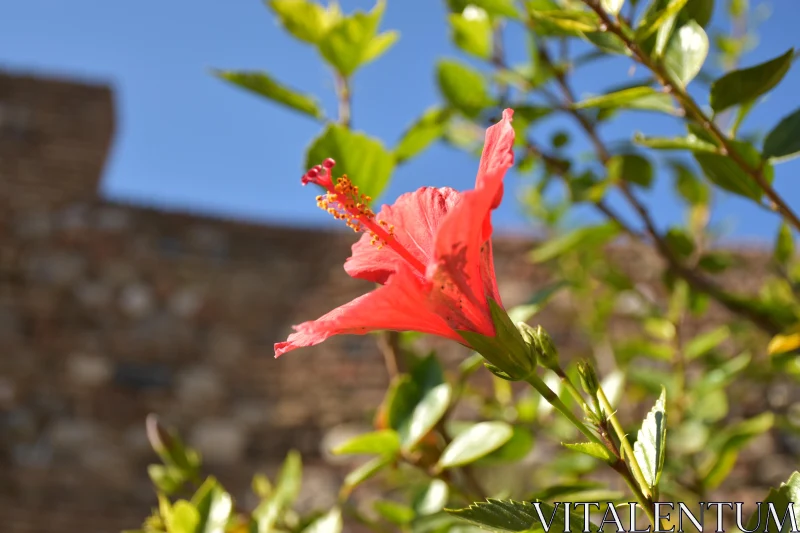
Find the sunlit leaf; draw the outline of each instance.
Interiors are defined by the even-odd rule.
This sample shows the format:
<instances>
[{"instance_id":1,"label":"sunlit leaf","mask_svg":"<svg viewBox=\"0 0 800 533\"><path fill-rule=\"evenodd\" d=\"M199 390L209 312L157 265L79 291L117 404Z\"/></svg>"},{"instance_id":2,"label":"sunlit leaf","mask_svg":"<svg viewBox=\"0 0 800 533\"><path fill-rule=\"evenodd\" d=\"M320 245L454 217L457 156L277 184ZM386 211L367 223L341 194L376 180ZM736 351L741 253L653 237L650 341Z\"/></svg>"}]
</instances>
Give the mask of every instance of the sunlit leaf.
<instances>
[{"instance_id":1,"label":"sunlit leaf","mask_svg":"<svg viewBox=\"0 0 800 533\"><path fill-rule=\"evenodd\" d=\"M641 469L650 490L656 488L663 469L665 458L666 434L666 412L665 408L666 396L667 391L663 390L655 405L645 419L639 432L634 447L634 455Z\"/></svg>"},{"instance_id":2,"label":"sunlit leaf","mask_svg":"<svg viewBox=\"0 0 800 533\"><path fill-rule=\"evenodd\" d=\"M466 53L470 54L482 59L487 59L491 57L492 51L492 24L487 14L481 10L480 11L476 8L471 11L465 9L465 14L449 14L449 18L451 33L451 37L455 45ZM477 13L470 16L467 16L471 13Z\"/></svg>"},{"instance_id":3,"label":"sunlit leaf","mask_svg":"<svg viewBox=\"0 0 800 533\"><path fill-rule=\"evenodd\" d=\"M381 430L379 431L359 435L353 438L334 449L332 453L336 455L355 454L393 454L400 450L400 444L399 437L396 431L392 430Z\"/></svg>"},{"instance_id":4,"label":"sunlit leaf","mask_svg":"<svg viewBox=\"0 0 800 533\"><path fill-rule=\"evenodd\" d=\"M465 64L452 60L443 60L437 64L437 78L440 91L448 103L468 117L475 117L485 108L489 106L492 102L484 76Z\"/></svg>"},{"instance_id":5,"label":"sunlit leaf","mask_svg":"<svg viewBox=\"0 0 800 533\"><path fill-rule=\"evenodd\" d=\"M413 124L404 133L394 150L395 157L397 162L401 163L417 155L443 136L447 126L447 122L451 114L450 109L432 108L427 111Z\"/></svg>"},{"instance_id":6,"label":"sunlit leaf","mask_svg":"<svg viewBox=\"0 0 800 533\"><path fill-rule=\"evenodd\" d=\"M686 86L700 71L708 54L709 48L708 38L703 28L694 21L690 21L675 31L667 45L664 54L664 65L666 69L682 86Z\"/></svg>"},{"instance_id":7,"label":"sunlit leaf","mask_svg":"<svg viewBox=\"0 0 800 533\"><path fill-rule=\"evenodd\" d=\"M719 151L716 146L699 138L695 135L691 133L684 137L647 137L638 132L633 139L636 144L650 148L661 150L689 150L695 152L704 152L715 153Z\"/></svg>"},{"instance_id":8,"label":"sunlit leaf","mask_svg":"<svg viewBox=\"0 0 800 533\"><path fill-rule=\"evenodd\" d=\"M319 3L313 0L269 0L268 5L274 11L283 27L296 38L312 44L318 43L326 34L328 30L338 19L340 15L338 10L327 9Z\"/></svg>"},{"instance_id":9,"label":"sunlit leaf","mask_svg":"<svg viewBox=\"0 0 800 533\"><path fill-rule=\"evenodd\" d=\"M637 41L642 41L651 35L661 27L671 17L677 14L686 4L688 0L670 0L665 8L659 10L655 9L647 13L637 28L635 37Z\"/></svg>"},{"instance_id":10,"label":"sunlit leaf","mask_svg":"<svg viewBox=\"0 0 800 533\"><path fill-rule=\"evenodd\" d=\"M786 482L781 484L777 489L771 489L764 501L764 505L753 514L747 524L745 529L752 531L758 530L767 533L782 533L793 530L796 526L800 526L800 489L800 474L796 470ZM784 526L779 528L775 521L771 520L772 516L768 509L770 503L782 520L785 516ZM793 516L783 515L791 509ZM762 525L762 516L766 522Z\"/></svg>"},{"instance_id":11,"label":"sunlit leaf","mask_svg":"<svg viewBox=\"0 0 800 533\"><path fill-rule=\"evenodd\" d=\"M438 463L438 468L445 469L468 464L494 451L510 440L513 434L513 428L504 422L494 421L492 422L483 422L476 424L464 432L456 436L443 452Z\"/></svg>"},{"instance_id":12,"label":"sunlit leaf","mask_svg":"<svg viewBox=\"0 0 800 533\"><path fill-rule=\"evenodd\" d=\"M615 109L628 109L649 110L673 114L677 112L669 95L658 91L648 86L638 86L629 88L614 92L585 99L573 105L578 109L586 108Z\"/></svg>"},{"instance_id":13,"label":"sunlit leaf","mask_svg":"<svg viewBox=\"0 0 800 533\"><path fill-rule=\"evenodd\" d=\"M335 176L345 175L359 188L360 192L373 198L378 197L387 185L395 164L393 154L387 151L379 140L370 137L363 133L353 131L337 124L329 124L320 136L313 141L307 152L305 169L319 164L327 158L332 158L337 162L334 171Z\"/></svg>"},{"instance_id":14,"label":"sunlit leaf","mask_svg":"<svg viewBox=\"0 0 800 533\"><path fill-rule=\"evenodd\" d=\"M571 450L583 453L609 463L613 462L614 458L610 452L602 445L595 443L562 443L562 445Z\"/></svg>"},{"instance_id":15,"label":"sunlit leaf","mask_svg":"<svg viewBox=\"0 0 800 533\"><path fill-rule=\"evenodd\" d=\"M318 119L322 119L324 114L316 99L310 96L302 94L278 82L263 72L223 71L213 71L215 76L230 82L242 88L276 102L280 104Z\"/></svg>"}]
</instances>

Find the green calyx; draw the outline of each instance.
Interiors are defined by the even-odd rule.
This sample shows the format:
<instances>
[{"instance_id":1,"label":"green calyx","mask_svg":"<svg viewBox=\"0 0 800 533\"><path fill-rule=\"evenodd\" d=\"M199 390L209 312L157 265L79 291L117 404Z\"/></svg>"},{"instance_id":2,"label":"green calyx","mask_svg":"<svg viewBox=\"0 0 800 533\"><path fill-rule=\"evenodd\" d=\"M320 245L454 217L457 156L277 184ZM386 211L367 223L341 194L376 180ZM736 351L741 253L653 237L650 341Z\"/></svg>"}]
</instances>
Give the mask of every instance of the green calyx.
<instances>
[{"instance_id":1,"label":"green calyx","mask_svg":"<svg viewBox=\"0 0 800 533\"><path fill-rule=\"evenodd\" d=\"M494 374L506 380L515 381L524 380L534 372L537 364L536 352L532 350L529 342L523 337L523 333L514 324L505 311L495 300L489 299L489 307L495 330L495 336L488 336L470 331L458 331L459 335L477 352L481 354L487 362L486 366Z\"/></svg>"}]
</instances>

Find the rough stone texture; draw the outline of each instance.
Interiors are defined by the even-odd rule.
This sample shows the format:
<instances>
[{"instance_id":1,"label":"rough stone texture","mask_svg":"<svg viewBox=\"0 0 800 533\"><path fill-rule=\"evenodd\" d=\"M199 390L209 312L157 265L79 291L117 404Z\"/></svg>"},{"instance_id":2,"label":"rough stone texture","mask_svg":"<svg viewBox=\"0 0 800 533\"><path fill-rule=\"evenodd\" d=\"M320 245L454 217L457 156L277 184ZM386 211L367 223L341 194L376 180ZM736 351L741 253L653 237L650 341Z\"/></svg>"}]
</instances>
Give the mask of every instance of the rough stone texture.
<instances>
[{"instance_id":1,"label":"rough stone texture","mask_svg":"<svg viewBox=\"0 0 800 533\"><path fill-rule=\"evenodd\" d=\"M11 533L52 531L89 533L137 527L154 502L145 467L153 458L144 435L144 416L154 411L205 452L210 468L246 505L250 474L260 470L273 472L289 448L301 450L309 464L304 504L329 502L342 475L342 462L327 461L320 444L339 441L354 429L368 424L388 382L374 337L337 337L314 349L273 360L271 344L286 337L291 324L313 318L371 288L370 284L349 279L341 267L353 240L353 234L254 225L110 203L95 193L113 133L112 93L104 87L0 74L0 483L0 520ZM496 240L497 271L507 303L519 303L551 278L549 272L524 260L529 241L509 237ZM586 341L574 335L574 316L569 298L557 297L541 320L565 353L581 354ZM661 263L644 249L629 247L613 251L612 256L655 296ZM757 256L746 256L743 266L727 280L744 290L755 290L764 261ZM757 480L743 472L736 481L749 486L771 481L784 456L761 460ZM465 354L451 343L429 339L451 362ZM713 307L707 324L686 326L698 329L725 319L726 315ZM623 318L614 328L622 336L629 326ZM637 301L626 301L622 309L636 309ZM778 449L770 437L765 449ZM329 429L345 424L326 438Z\"/></svg>"}]
</instances>

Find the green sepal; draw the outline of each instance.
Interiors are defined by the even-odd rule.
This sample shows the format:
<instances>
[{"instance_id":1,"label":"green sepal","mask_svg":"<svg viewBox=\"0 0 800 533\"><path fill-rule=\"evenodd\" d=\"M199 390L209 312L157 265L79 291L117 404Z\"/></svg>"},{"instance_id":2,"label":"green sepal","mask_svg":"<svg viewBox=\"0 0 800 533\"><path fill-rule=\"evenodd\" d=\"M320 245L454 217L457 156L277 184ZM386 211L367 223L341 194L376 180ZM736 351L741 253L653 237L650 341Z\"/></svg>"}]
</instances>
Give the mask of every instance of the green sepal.
<instances>
[{"instance_id":1,"label":"green sepal","mask_svg":"<svg viewBox=\"0 0 800 533\"><path fill-rule=\"evenodd\" d=\"M488 302L492 319L495 329L495 336L488 336L472 331L458 331L459 335L476 351L482 355L491 365L490 371L502 378L514 381L523 380L534 371L536 364L536 358L519 331L506 312L497 302L489 297Z\"/></svg>"}]
</instances>

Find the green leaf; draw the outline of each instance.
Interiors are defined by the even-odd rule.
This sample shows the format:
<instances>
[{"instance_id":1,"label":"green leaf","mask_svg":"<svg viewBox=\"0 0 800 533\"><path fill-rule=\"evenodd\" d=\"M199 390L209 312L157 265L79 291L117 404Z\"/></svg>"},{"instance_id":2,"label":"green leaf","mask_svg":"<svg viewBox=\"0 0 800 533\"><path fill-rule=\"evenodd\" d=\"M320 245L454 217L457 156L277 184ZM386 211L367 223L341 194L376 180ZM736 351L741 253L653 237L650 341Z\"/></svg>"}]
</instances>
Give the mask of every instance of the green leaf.
<instances>
[{"instance_id":1,"label":"green leaf","mask_svg":"<svg viewBox=\"0 0 800 533\"><path fill-rule=\"evenodd\" d=\"M772 160L772 162L783 162L794 158L800 156L800 107L792 113L781 120L777 126L768 133L764 141L763 150L763 158Z\"/></svg>"},{"instance_id":2,"label":"green leaf","mask_svg":"<svg viewBox=\"0 0 800 533\"><path fill-rule=\"evenodd\" d=\"M397 430L405 420L411 413L419 400L420 394L410 375L404 374L400 374L393 379L386 394L383 405L386 410L386 421L389 427Z\"/></svg>"},{"instance_id":3,"label":"green leaf","mask_svg":"<svg viewBox=\"0 0 800 533\"><path fill-rule=\"evenodd\" d=\"M715 460L705 468L702 477L704 487L708 490L714 490L725 480L735 464L739 453L744 447L756 437L770 430L774 423L774 415L769 411L757 416L739 423L727 429L722 436L724 440Z\"/></svg>"},{"instance_id":4,"label":"green leaf","mask_svg":"<svg viewBox=\"0 0 800 533\"><path fill-rule=\"evenodd\" d=\"M656 33L656 39L653 50L653 54L657 57L662 57L671 37L673 36L673 32L677 19L677 15L672 15L666 19L658 29Z\"/></svg>"},{"instance_id":5,"label":"green leaf","mask_svg":"<svg viewBox=\"0 0 800 533\"><path fill-rule=\"evenodd\" d=\"M713 14L714 8L714 0L689 0L681 12L679 16L681 23L684 23L690 20L694 20L702 27L707 27Z\"/></svg>"},{"instance_id":6,"label":"green leaf","mask_svg":"<svg viewBox=\"0 0 800 533\"><path fill-rule=\"evenodd\" d=\"M604 52L615 54L626 55L630 56L631 52L620 38L613 33L600 31L594 32L581 32L582 37L592 43Z\"/></svg>"},{"instance_id":7,"label":"green leaf","mask_svg":"<svg viewBox=\"0 0 800 533\"><path fill-rule=\"evenodd\" d=\"M668 73L684 87L699 73L706 59L709 49L708 37L702 27L694 21L690 21L675 32L667 45L664 55L664 66Z\"/></svg>"},{"instance_id":8,"label":"green leaf","mask_svg":"<svg viewBox=\"0 0 800 533\"><path fill-rule=\"evenodd\" d=\"M790 531L800 522L800 486L800 474L796 470L785 483L781 483L780 487L776 489L770 489L762 507L753 514L747 524L746 529L750 531L758 530L767 533L782 533ZM785 519L781 528L777 525L768 509L770 502L781 519ZM790 504L793 504L792 508L794 516L793 522L788 515L782 514L790 508ZM761 520L762 516L767 521L763 526ZM762 508L764 512L760 513Z\"/></svg>"},{"instance_id":9,"label":"green leaf","mask_svg":"<svg viewBox=\"0 0 800 533\"><path fill-rule=\"evenodd\" d=\"M545 262L556 258L575 249L591 246L595 247L603 245L615 237L619 232L619 227L611 223L602 225L581 227L559 237L550 240L541 246L532 251L530 255L531 259L535 262Z\"/></svg>"},{"instance_id":10,"label":"green leaf","mask_svg":"<svg viewBox=\"0 0 800 533\"><path fill-rule=\"evenodd\" d=\"M710 196L709 187L698 179L689 167L679 162L670 163L674 173L674 186L679 195L689 204L693 206L708 203Z\"/></svg>"},{"instance_id":11,"label":"green leaf","mask_svg":"<svg viewBox=\"0 0 800 533\"><path fill-rule=\"evenodd\" d=\"M641 428L634 446L634 456L640 467L648 485L647 489L653 489L657 486L664 465L666 438L666 413L665 408L666 392L664 388L655 405L645 419Z\"/></svg>"},{"instance_id":12,"label":"green leaf","mask_svg":"<svg viewBox=\"0 0 800 533\"><path fill-rule=\"evenodd\" d=\"M728 191L757 201L761 199L763 192L757 183L734 161L730 157L711 153L695 152L694 156L708 179L721 188ZM730 141L731 145L745 162L753 168L757 168L762 165L761 156L751 144L740 141ZM768 183L772 181L774 174L773 167L768 163L763 166L762 172Z\"/></svg>"},{"instance_id":13,"label":"green leaf","mask_svg":"<svg viewBox=\"0 0 800 533\"><path fill-rule=\"evenodd\" d=\"M360 192L374 199L380 195L388 183L395 164L393 155L387 151L379 140L370 137L363 133L352 131L338 124L329 124L320 136L313 141L307 152L305 168L310 168L320 163L328 157L333 158L336 162L335 172L339 175L346 175L359 188Z\"/></svg>"},{"instance_id":14,"label":"green leaf","mask_svg":"<svg viewBox=\"0 0 800 533\"><path fill-rule=\"evenodd\" d=\"M451 109L431 108L424 113L410 128L406 130L394 150L395 158L398 164L403 162L417 155L423 151L431 144L443 136L447 126L447 122L451 114Z\"/></svg>"},{"instance_id":15,"label":"green leaf","mask_svg":"<svg viewBox=\"0 0 800 533\"><path fill-rule=\"evenodd\" d=\"M199 531L200 518L200 514L196 508L190 503L184 500L179 500L173 506L170 514L166 517L165 522L167 533L194 533Z\"/></svg>"},{"instance_id":16,"label":"green leaf","mask_svg":"<svg viewBox=\"0 0 800 533\"><path fill-rule=\"evenodd\" d=\"M318 119L324 119L324 113L315 98L300 93L278 82L265 73L261 72L227 71L214 70L213 74L219 78L285 106Z\"/></svg>"},{"instance_id":17,"label":"green leaf","mask_svg":"<svg viewBox=\"0 0 800 533\"><path fill-rule=\"evenodd\" d=\"M338 507L335 507L324 515L318 518L302 530L302 533L341 533L343 529L343 523L341 511Z\"/></svg>"},{"instance_id":18,"label":"green leaf","mask_svg":"<svg viewBox=\"0 0 800 533\"><path fill-rule=\"evenodd\" d=\"M267 476L260 474L256 474L253 478L251 485L253 492L259 499L263 500L269 498L273 492L273 488Z\"/></svg>"},{"instance_id":19,"label":"green leaf","mask_svg":"<svg viewBox=\"0 0 800 533\"><path fill-rule=\"evenodd\" d=\"M612 182L618 183L624 181L630 182L646 188L648 188L652 185L654 174L652 166L649 160L641 155L633 154L619 154L611 157L607 163L608 174Z\"/></svg>"},{"instance_id":20,"label":"green leaf","mask_svg":"<svg viewBox=\"0 0 800 533\"><path fill-rule=\"evenodd\" d=\"M701 255L697 264L702 270L714 274L720 274L735 264L735 260L731 254L720 251L715 252L707 252Z\"/></svg>"},{"instance_id":21,"label":"green leaf","mask_svg":"<svg viewBox=\"0 0 800 533\"><path fill-rule=\"evenodd\" d=\"M275 488L273 499L280 502L284 506L290 506L298 496L300 489L302 477L302 460L300 454L295 450L291 450L286 457L277 478Z\"/></svg>"},{"instance_id":22,"label":"green leaf","mask_svg":"<svg viewBox=\"0 0 800 533\"><path fill-rule=\"evenodd\" d=\"M226 525L233 509L233 502L231 497L219 484L213 477L209 477L197 491L193 497L191 502L199 514L200 519L195 530L198 533L224 533Z\"/></svg>"},{"instance_id":23,"label":"green leaf","mask_svg":"<svg viewBox=\"0 0 800 533\"><path fill-rule=\"evenodd\" d=\"M360 65L363 65L373 61L383 55L399 39L400 33L394 30L390 30L375 36L367 45L365 50L364 50Z\"/></svg>"},{"instance_id":24,"label":"green leaf","mask_svg":"<svg viewBox=\"0 0 800 533\"><path fill-rule=\"evenodd\" d=\"M152 464L148 466L148 474L155 487L161 492L167 494L171 494L177 491L187 481L187 477L182 470L176 467L156 464Z\"/></svg>"},{"instance_id":25,"label":"green leaf","mask_svg":"<svg viewBox=\"0 0 800 533\"><path fill-rule=\"evenodd\" d=\"M637 132L634 136L633 140L636 144L650 148L660 150L689 150L695 152L702 152L717 153L718 149L715 145L703 140L691 133L684 137L673 137L669 138L663 137L649 137Z\"/></svg>"},{"instance_id":26,"label":"green leaf","mask_svg":"<svg viewBox=\"0 0 800 533\"><path fill-rule=\"evenodd\" d=\"M325 35L330 28L339 18L339 10L327 9L313 0L270 0L268 4L278 17L281 24L290 34L303 41L316 45Z\"/></svg>"},{"instance_id":27,"label":"green leaf","mask_svg":"<svg viewBox=\"0 0 800 533\"><path fill-rule=\"evenodd\" d=\"M415 408L411 415L401 426L399 430L401 443L404 450L410 450L433 429L448 409L452 393L450 384L444 383L427 391Z\"/></svg>"},{"instance_id":28,"label":"green leaf","mask_svg":"<svg viewBox=\"0 0 800 533\"><path fill-rule=\"evenodd\" d=\"M146 431L149 442L164 464L172 469L172 475L178 472L186 479L197 476L201 461L197 452L185 446L176 432L161 425L157 417L152 414L147 416L146 423Z\"/></svg>"},{"instance_id":29,"label":"green leaf","mask_svg":"<svg viewBox=\"0 0 800 533\"><path fill-rule=\"evenodd\" d=\"M405 505L395 502L387 500L379 500L374 503L375 509L383 518L392 523L400 526L407 524L413 520L415 514L413 509Z\"/></svg>"},{"instance_id":30,"label":"green leaf","mask_svg":"<svg viewBox=\"0 0 800 533\"><path fill-rule=\"evenodd\" d=\"M635 39L640 42L644 41L648 37L658 30L661 26L680 11L686 4L688 0L671 0L664 9L655 9L647 12L645 16L640 23L636 30Z\"/></svg>"},{"instance_id":31,"label":"green leaf","mask_svg":"<svg viewBox=\"0 0 800 533\"><path fill-rule=\"evenodd\" d=\"M397 432L393 430L382 430L363 434L355 437L334 449L332 453L336 455L371 454L393 455L400 450L400 441Z\"/></svg>"},{"instance_id":32,"label":"green leaf","mask_svg":"<svg viewBox=\"0 0 800 533\"><path fill-rule=\"evenodd\" d=\"M482 59L490 59L492 52L492 24L488 16L484 11L476 9L464 11L466 14L479 13L468 17L464 14L450 14L449 18L451 33L451 37L455 45L466 53L470 54Z\"/></svg>"},{"instance_id":33,"label":"green leaf","mask_svg":"<svg viewBox=\"0 0 800 533\"><path fill-rule=\"evenodd\" d=\"M732 106L751 101L769 91L781 81L790 68L795 50L789 49L785 54L755 66L730 72L720 78L711 85L710 104L716 114Z\"/></svg>"},{"instance_id":34,"label":"green leaf","mask_svg":"<svg viewBox=\"0 0 800 533\"><path fill-rule=\"evenodd\" d=\"M614 461L614 458L610 452L602 445L595 443L562 443L562 445L571 450L575 451L594 457L610 464Z\"/></svg>"},{"instance_id":35,"label":"green leaf","mask_svg":"<svg viewBox=\"0 0 800 533\"><path fill-rule=\"evenodd\" d=\"M435 387L445 383L444 371L441 364L437 358L435 352L431 352L430 354L416 362L411 369L411 377L421 393L420 397Z\"/></svg>"},{"instance_id":36,"label":"green leaf","mask_svg":"<svg viewBox=\"0 0 800 533\"><path fill-rule=\"evenodd\" d=\"M343 483L341 490L341 496L346 498L352 491L356 487L374 476L382 470L391 464L395 460L390 456L378 456L361 465L357 468L347 474Z\"/></svg>"},{"instance_id":37,"label":"green leaf","mask_svg":"<svg viewBox=\"0 0 800 533\"><path fill-rule=\"evenodd\" d=\"M664 237L666 243L675 255L684 259L689 257L695 249L695 245L691 236L685 229L677 227L671 227Z\"/></svg>"},{"instance_id":38,"label":"green leaf","mask_svg":"<svg viewBox=\"0 0 800 533\"><path fill-rule=\"evenodd\" d=\"M445 481L438 479L433 479L425 490L415 498L413 506L417 514L422 516L434 514L440 512L446 504L449 496L449 487Z\"/></svg>"},{"instance_id":39,"label":"green leaf","mask_svg":"<svg viewBox=\"0 0 800 533\"><path fill-rule=\"evenodd\" d=\"M561 9L553 10L530 10L530 16L536 22L537 32L543 35L566 36L572 36L579 37L584 33L591 33L599 31L599 22L595 13L586 11Z\"/></svg>"},{"instance_id":40,"label":"green leaf","mask_svg":"<svg viewBox=\"0 0 800 533\"><path fill-rule=\"evenodd\" d=\"M466 508L458 509L444 509L447 513L485 529L492 531L514 532L563 531L567 530L564 518L564 512L559 501L555 506L542 502L520 502L509 500L489 499L485 502L476 502ZM570 531L581 531L585 529L585 523L582 516L571 513L570 520Z\"/></svg>"},{"instance_id":41,"label":"green leaf","mask_svg":"<svg viewBox=\"0 0 800 533\"><path fill-rule=\"evenodd\" d=\"M492 101L483 75L464 64L453 60L442 60L437 65L437 80L440 91L447 102L466 116L472 118L476 117L482 110L491 105Z\"/></svg>"},{"instance_id":42,"label":"green leaf","mask_svg":"<svg viewBox=\"0 0 800 533\"><path fill-rule=\"evenodd\" d=\"M683 353L686 360L693 360L706 354L727 340L730 336L730 329L726 326L720 326L720 327L699 335L695 337L684 345Z\"/></svg>"},{"instance_id":43,"label":"green leaf","mask_svg":"<svg viewBox=\"0 0 800 533\"><path fill-rule=\"evenodd\" d=\"M672 114L676 113L671 97L648 86L637 86L602 95L588 98L573 105L578 109L589 108L612 109L630 109L658 111Z\"/></svg>"},{"instance_id":44,"label":"green leaf","mask_svg":"<svg viewBox=\"0 0 800 533\"><path fill-rule=\"evenodd\" d=\"M374 59L383 52L397 40L397 33L384 34L377 37L377 30L385 8L385 0L378 0L373 9L368 13L358 11L337 21L324 35L318 43L320 53L342 76L348 77L363 64Z\"/></svg>"},{"instance_id":45,"label":"green leaf","mask_svg":"<svg viewBox=\"0 0 800 533\"><path fill-rule=\"evenodd\" d=\"M534 444L533 436L529 430L518 426L514 426L512 437L504 444L496 450L483 457L476 462L476 466L489 466L501 463L506 463L519 461L528 455Z\"/></svg>"},{"instance_id":46,"label":"green leaf","mask_svg":"<svg viewBox=\"0 0 800 533\"><path fill-rule=\"evenodd\" d=\"M476 424L467 430L457 435L443 451L436 468L441 469L451 468L468 464L496 450L511 439L513 432L512 427L504 422L496 421L492 422L484 422Z\"/></svg>"},{"instance_id":47,"label":"green leaf","mask_svg":"<svg viewBox=\"0 0 800 533\"><path fill-rule=\"evenodd\" d=\"M293 450L288 453L277 479L275 489L271 498L262 502L252 513L252 517L255 527L253 533L271 533L282 512L292 504L299 493L302 474L302 463L299 453Z\"/></svg>"},{"instance_id":48,"label":"green leaf","mask_svg":"<svg viewBox=\"0 0 800 533\"><path fill-rule=\"evenodd\" d=\"M774 248L773 257L778 264L785 264L794 256L794 240L791 229L786 222L782 222L779 229Z\"/></svg>"}]
</instances>

